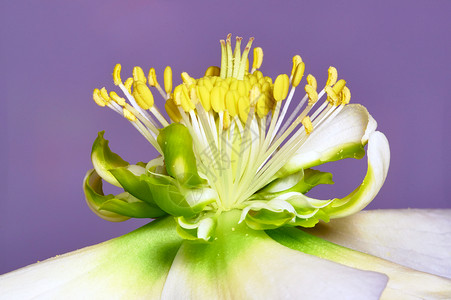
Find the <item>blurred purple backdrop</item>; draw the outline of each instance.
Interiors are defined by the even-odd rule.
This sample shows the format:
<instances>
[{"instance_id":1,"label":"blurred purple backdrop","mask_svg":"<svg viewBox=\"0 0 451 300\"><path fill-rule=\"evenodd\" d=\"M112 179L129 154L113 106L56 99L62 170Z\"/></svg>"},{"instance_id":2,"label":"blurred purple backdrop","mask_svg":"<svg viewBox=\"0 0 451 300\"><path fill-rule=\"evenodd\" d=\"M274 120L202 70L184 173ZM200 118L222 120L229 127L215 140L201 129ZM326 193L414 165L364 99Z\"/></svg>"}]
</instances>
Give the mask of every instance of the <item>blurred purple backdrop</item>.
<instances>
[{"instance_id":1,"label":"blurred purple backdrop","mask_svg":"<svg viewBox=\"0 0 451 300\"><path fill-rule=\"evenodd\" d=\"M200 77L208 66L219 64L219 41L229 32L247 38L255 36L255 45L263 47L265 55L262 71L270 76L290 72L292 55L300 54L306 63L307 71L317 76L320 83L325 81L328 66L334 65L351 88L353 102L361 103L367 107L391 142L392 161L387 182L369 208L450 208L450 182L448 176L450 150L448 113L451 106L449 96L451 38L450 1L256 1L128 1L40 1L2 1L0 22L2 107L0 111L1 159L0 238L0 274L55 255L103 241L127 232L143 224L145 220L110 223L95 216L85 204L81 184L86 171L91 168L90 149L97 132L105 129L112 149L130 161L147 161L154 157L155 151L128 123L109 110L100 108L91 100L92 88L104 86L113 89L111 74L115 63L121 62L124 76L137 64L145 68L154 67L161 78L164 66L171 64L175 75L187 70L194 77ZM324 195L344 196L360 182L366 170L366 159L344 161L332 166L336 173L336 188L323 190Z\"/></svg>"}]
</instances>

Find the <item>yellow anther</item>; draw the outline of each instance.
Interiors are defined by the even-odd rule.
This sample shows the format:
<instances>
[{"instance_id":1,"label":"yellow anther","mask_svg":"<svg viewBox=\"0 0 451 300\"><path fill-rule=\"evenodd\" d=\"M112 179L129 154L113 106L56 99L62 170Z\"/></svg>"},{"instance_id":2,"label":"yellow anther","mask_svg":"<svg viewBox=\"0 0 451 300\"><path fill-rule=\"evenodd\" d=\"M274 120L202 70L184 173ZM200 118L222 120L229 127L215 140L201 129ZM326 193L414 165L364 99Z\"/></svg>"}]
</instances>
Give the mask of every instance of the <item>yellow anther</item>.
<instances>
[{"instance_id":1,"label":"yellow anther","mask_svg":"<svg viewBox=\"0 0 451 300\"><path fill-rule=\"evenodd\" d=\"M225 88L219 86L215 86L212 90L210 96L211 105L214 111L217 112L224 111L225 107L225 95L227 91Z\"/></svg>"},{"instance_id":2,"label":"yellow anther","mask_svg":"<svg viewBox=\"0 0 451 300\"><path fill-rule=\"evenodd\" d=\"M266 81L272 85L273 83L273 81L271 77L267 76L264 77Z\"/></svg>"},{"instance_id":3,"label":"yellow anther","mask_svg":"<svg viewBox=\"0 0 451 300\"><path fill-rule=\"evenodd\" d=\"M230 116L234 117L237 115L238 111L237 102L238 102L238 98L239 96L237 91L233 90L229 90L226 94L225 99L225 105L227 110L230 115Z\"/></svg>"},{"instance_id":4,"label":"yellow anther","mask_svg":"<svg viewBox=\"0 0 451 300\"><path fill-rule=\"evenodd\" d=\"M133 84L133 78L129 77L124 83L124 85L127 90L130 94L132 94L131 89L131 88Z\"/></svg>"},{"instance_id":5,"label":"yellow anther","mask_svg":"<svg viewBox=\"0 0 451 300\"><path fill-rule=\"evenodd\" d=\"M234 78L233 79L230 84L229 87L230 90L234 90L237 91L238 89L238 83L239 81Z\"/></svg>"},{"instance_id":6,"label":"yellow anther","mask_svg":"<svg viewBox=\"0 0 451 300\"><path fill-rule=\"evenodd\" d=\"M265 93L268 91L271 91L271 86L265 79L263 84L261 84L261 88L262 92L266 92Z\"/></svg>"},{"instance_id":7,"label":"yellow anther","mask_svg":"<svg viewBox=\"0 0 451 300\"><path fill-rule=\"evenodd\" d=\"M306 86L305 84L305 90L309 98L308 104L311 105L313 105L318 99L318 94L316 90L313 86L307 84Z\"/></svg>"},{"instance_id":8,"label":"yellow anther","mask_svg":"<svg viewBox=\"0 0 451 300\"><path fill-rule=\"evenodd\" d=\"M313 130L314 128L309 116L305 116L301 122L304 127L307 134L310 134Z\"/></svg>"},{"instance_id":9,"label":"yellow anther","mask_svg":"<svg viewBox=\"0 0 451 300\"><path fill-rule=\"evenodd\" d=\"M270 110L272 106L271 104L272 104L270 100L265 93L262 93L260 96L256 105L256 109L257 115L261 118L267 115Z\"/></svg>"},{"instance_id":10,"label":"yellow anther","mask_svg":"<svg viewBox=\"0 0 451 300\"><path fill-rule=\"evenodd\" d=\"M182 89L182 85L179 85L175 87L173 95L174 95L174 102L177 106L181 106L181 101Z\"/></svg>"},{"instance_id":11,"label":"yellow anther","mask_svg":"<svg viewBox=\"0 0 451 300\"><path fill-rule=\"evenodd\" d=\"M341 104L345 105L349 103L351 98L351 93L348 87L345 86L342 91L341 96Z\"/></svg>"},{"instance_id":12,"label":"yellow anther","mask_svg":"<svg viewBox=\"0 0 451 300\"><path fill-rule=\"evenodd\" d=\"M237 81L237 89L239 96L248 96L249 91L246 87L246 86L245 82L240 80L241 81Z\"/></svg>"},{"instance_id":13,"label":"yellow anther","mask_svg":"<svg viewBox=\"0 0 451 300\"><path fill-rule=\"evenodd\" d=\"M274 85L273 93L275 101L280 101L284 100L287 96L289 87L289 79L288 75L284 74L280 74L276 79Z\"/></svg>"},{"instance_id":14,"label":"yellow anther","mask_svg":"<svg viewBox=\"0 0 451 300\"><path fill-rule=\"evenodd\" d=\"M123 111L123 113L124 117L130 121L134 122L138 120L137 119L136 116L127 109L124 106Z\"/></svg>"},{"instance_id":15,"label":"yellow anther","mask_svg":"<svg viewBox=\"0 0 451 300\"><path fill-rule=\"evenodd\" d=\"M226 130L230 127L231 122L229 113L226 111L225 110L223 121L223 129Z\"/></svg>"},{"instance_id":16,"label":"yellow anther","mask_svg":"<svg viewBox=\"0 0 451 300\"><path fill-rule=\"evenodd\" d=\"M100 95L103 99L105 102L106 103L110 102L111 100L105 87L104 87L100 89Z\"/></svg>"},{"instance_id":17,"label":"yellow anther","mask_svg":"<svg viewBox=\"0 0 451 300\"><path fill-rule=\"evenodd\" d=\"M305 66L304 62L300 62L296 67L293 75L292 82L293 87L297 87L302 79L305 70Z\"/></svg>"},{"instance_id":18,"label":"yellow anther","mask_svg":"<svg viewBox=\"0 0 451 300\"><path fill-rule=\"evenodd\" d=\"M103 107L107 104L104 100L100 94L100 90L96 88L93 92L93 99L97 105Z\"/></svg>"},{"instance_id":19,"label":"yellow anther","mask_svg":"<svg viewBox=\"0 0 451 300\"><path fill-rule=\"evenodd\" d=\"M209 92L211 91L214 85L214 81L210 78L204 77L203 80L203 86L205 86ZM215 78L220 78L218 77L212 77Z\"/></svg>"},{"instance_id":20,"label":"yellow anther","mask_svg":"<svg viewBox=\"0 0 451 300\"><path fill-rule=\"evenodd\" d=\"M220 76L220 68L216 66L211 66L205 71L205 75L203 76Z\"/></svg>"},{"instance_id":21,"label":"yellow anther","mask_svg":"<svg viewBox=\"0 0 451 300\"><path fill-rule=\"evenodd\" d=\"M197 94L205 111L207 111L207 112L211 110L210 93L206 86L197 86Z\"/></svg>"},{"instance_id":22,"label":"yellow anther","mask_svg":"<svg viewBox=\"0 0 451 300\"><path fill-rule=\"evenodd\" d=\"M190 98L192 102L194 105L195 107L199 102L199 98L197 94L197 87L194 85L192 85L189 90L189 92Z\"/></svg>"},{"instance_id":23,"label":"yellow anther","mask_svg":"<svg viewBox=\"0 0 451 300\"><path fill-rule=\"evenodd\" d=\"M260 68L262 64L263 60L263 51L261 47L255 47L253 53L253 64L252 68L256 70Z\"/></svg>"},{"instance_id":24,"label":"yellow anther","mask_svg":"<svg viewBox=\"0 0 451 300\"><path fill-rule=\"evenodd\" d=\"M134 81L143 81L141 82L145 83L147 82L146 77L141 67L137 66L136 65L133 69L132 73Z\"/></svg>"},{"instance_id":25,"label":"yellow anther","mask_svg":"<svg viewBox=\"0 0 451 300\"><path fill-rule=\"evenodd\" d=\"M238 113L240 120L244 123L246 123L250 108L250 102L249 97L244 96L240 96L239 100L238 101Z\"/></svg>"},{"instance_id":26,"label":"yellow anther","mask_svg":"<svg viewBox=\"0 0 451 300\"><path fill-rule=\"evenodd\" d=\"M121 84L122 84L122 82L120 74L121 70L121 66L120 64L116 64L113 71L113 76L114 84L117 86Z\"/></svg>"},{"instance_id":27,"label":"yellow anther","mask_svg":"<svg viewBox=\"0 0 451 300\"><path fill-rule=\"evenodd\" d=\"M117 93L113 91L112 90L109 94L109 95L113 100L114 101L119 105L121 106L125 106L126 102L127 101L123 98L117 95Z\"/></svg>"},{"instance_id":28,"label":"yellow anther","mask_svg":"<svg viewBox=\"0 0 451 300\"><path fill-rule=\"evenodd\" d=\"M250 106L255 107L261 95L261 91L259 87L256 85L254 85L250 90L249 94Z\"/></svg>"},{"instance_id":29,"label":"yellow anther","mask_svg":"<svg viewBox=\"0 0 451 300\"><path fill-rule=\"evenodd\" d=\"M169 94L172 92L172 86L173 88L172 79L172 70L170 66L167 66L164 71L164 85L166 93Z\"/></svg>"},{"instance_id":30,"label":"yellow anther","mask_svg":"<svg viewBox=\"0 0 451 300\"><path fill-rule=\"evenodd\" d=\"M294 76L294 73L298 64L302 62L302 60L301 56L297 55L295 55L292 60L293 63L291 72L291 76Z\"/></svg>"},{"instance_id":31,"label":"yellow anther","mask_svg":"<svg viewBox=\"0 0 451 300\"><path fill-rule=\"evenodd\" d=\"M250 86L254 86L257 82L258 84L258 80L256 76L250 75L249 78L249 83L252 85Z\"/></svg>"},{"instance_id":32,"label":"yellow anther","mask_svg":"<svg viewBox=\"0 0 451 300\"><path fill-rule=\"evenodd\" d=\"M181 85L181 93L180 97L181 105L184 111L187 112L188 112L195 109L195 106L190 97L189 92L186 86L185 85Z\"/></svg>"},{"instance_id":33,"label":"yellow anther","mask_svg":"<svg viewBox=\"0 0 451 300\"><path fill-rule=\"evenodd\" d=\"M165 106L166 111L171 119L172 120L175 122L180 122L182 118L178 109L176 105L173 100L171 98L166 101Z\"/></svg>"},{"instance_id":34,"label":"yellow anther","mask_svg":"<svg viewBox=\"0 0 451 300\"><path fill-rule=\"evenodd\" d=\"M259 80L263 78L263 75L261 71L255 71L253 75L258 79L256 80Z\"/></svg>"},{"instance_id":35,"label":"yellow anther","mask_svg":"<svg viewBox=\"0 0 451 300\"><path fill-rule=\"evenodd\" d=\"M183 82L189 86L190 86L190 85L195 83L195 79L189 76L190 75L186 72L182 72L181 75L181 79L182 77Z\"/></svg>"},{"instance_id":36,"label":"yellow anther","mask_svg":"<svg viewBox=\"0 0 451 300\"><path fill-rule=\"evenodd\" d=\"M335 67L331 66L330 66L328 70L328 78L326 84L326 86L331 86L335 84L338 78L338 73Z\"/></svg>"},{"instance_id":37,"label":"yellow anther","mask_svg":"<svg viewBox=\"0 0 451 300\"><path fill-rule=\"evenodd\" d=\"M316 91L317 88L317 83L316 79L313 75L309 74L306 79L308 84L308 85L312 86Z\"/></svg>"},{"instance_id":38,"label":"yellow anther","mask_svg":"<svg viewBox=\"0 0 451 300\"><path fill-rule=\"evenodd\" d=\"M341 93L341 92L345 86L346 85L346 81L342 79L338 81L337 81L333 87L332 88L337 95Z\"/></svg>"},{"instance_id":39,"label":"yellow anther","mask_svg":"<svg viewBox=\"0 0 451 300\"><path fill-rule=\"evenodd\" d=\"M141 81L135 81L134 84L134 88L133 95L139 106L144 109L148 109L152 107L154 103L154 99L153 95L147 85Z\"/></svg>"},{"instance_id":40,"label":"yellow anther","mask_svg":"<svg viewBox=\"0 0 451 300\"><path fill-rule=\"evenodd\" d=\"M151 86L155 87L159 85L157 79L156 73L154 68L150 68L148 75L148 84Z\"/></svg>"},{"instance_id":41,"label":"yellow anther","mask_svg":"<svg viewBox=\"0 0 451 300\"><path fill-rule=\"evenodd\" d=\"M339 105L340 99L338 95L335 92L330 86L326 86L325 91L326 89L327 97L327 101L334 105Z\"/></svg>"}]
</instances>

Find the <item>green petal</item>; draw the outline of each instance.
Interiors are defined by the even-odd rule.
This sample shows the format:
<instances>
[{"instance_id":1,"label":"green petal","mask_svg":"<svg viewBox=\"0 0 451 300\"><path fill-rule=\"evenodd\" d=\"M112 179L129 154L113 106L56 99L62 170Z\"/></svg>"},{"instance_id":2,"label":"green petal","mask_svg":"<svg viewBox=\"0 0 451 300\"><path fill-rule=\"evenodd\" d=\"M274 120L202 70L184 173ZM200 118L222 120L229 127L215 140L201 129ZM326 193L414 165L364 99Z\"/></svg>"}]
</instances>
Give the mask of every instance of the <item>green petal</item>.
<instances>
[{"instance_id":1,"label":"green petal","mask_svg":"<svg viewBox=\"0 0 451 300\"><path fill-rule=\"evenodd\" d=\"M198 174L195 155L193 149L193 141L188 129L183 125L178 123L174 123L160 130L160 133L157 138L157 140L164 154L164 158L168 174L179 181L181 184L193 186L199 185L205 182Z\"/></svg>"},{"instance_id":2,"label":"green petal","mask_svg":"<svg viewBox=\"0 0 451 300\"><path fill-rule=\"evenodd\" d=\"M450 236L451 222L451 210L402 209L404 210L385 210L363 211L346 218L332 220L330 224L322 224L308 231L309 233L340 245L380 257L420 271L451 278L451 240Z\"/></svg>"},{"instance_id":3,"label":"green petal","mask_svg":"<svg viewBox=\"0 0 451 300\"><path fill-rule=\"evenodd\" d=\"M100 206L105 202L115 197L113 195L109 195L105 196L103 193L102 184L102 179L97 173L94 169L90 169L87 173L84 179L83 184L83 188L85 196L86 201L89 207L95 214L104 219L108 221L115 222L119 222L124 221L130 218L113 212L105 211L100 211Z\"/></svg>"},{"instance_id":4,"label":"green petal","mask_svg":"<svg viewBox=\"0 0 451 300\"><path fill-rule=\"evenodd\" d=\"M104 139L104 131L98 132L98 136L94 142L92 147L91 158L93 165L97 173L106 181L116 186L121 187L121 186L114 176L110 172L110 170L119 167L124 167L129 165L129 163L123 160L120 156L115 153L111 151L108 145L109 141Z\"/></svg>"},{"instance_id":5,"label":"green petal","mask_svg":"<svg viewBox=\"0 0 451 300\"><path fill-rule=\"evenodd\" d=\"M153 218L160 217L166 213L159 208L151 206L127 193L123 193L115 196L111 194L104 196L102 188L102 180L95 170L89 170L86 176L83 184L86 200L92 211L102 218L106 220L115 222L124 221L131 217L138 218Z\"/></svg>"},{"instance_id":6,"label":"green petal","mask_svg":"<svg viewBox=\"0 0 451 300\"><path fill-rule=\"evenodd\" d=\"M343 298L366 299L378 299L386 283L386 276L376 273L357 270L314 257L285 247L274 241L266 235L264 231L256 231L249 228L244 223L236 224L240 216L240 211L231 211L220 214L216 231L216 238L210 243L195 243L191 241L184 241L175 259L167 278L161 297L163 299L316 299L335 299L338 295Z\"/></svg>"},{"instance_id":7,"label":"green petal","mask_svg":"<svg viewBox=\"0 0 451 300\"><path fill-rule=\"evenodd\" d=\"M217 194L213 189L204 187L194 188L190 188L182 186L174 179L168 176L154 174L153 176L142 175L141 179L148 184L150 191L151 189L152 196L158 206L166 212L174 216L183 216L189 218L193 217L204 209L205 206L213 202L218 198Z\"/></svg>"},{"instance_id":8,"label":"green petal","mask_svg":"<svg viewBox=\"0 0 451 300\"><path fill-rule=\"evenodd\" d=\"M0 276L0 299L33 299L37 298L54 299L159 299L168 273L182 240L176 233L174 220L170 217L151 223L124 236L93 246L85 248L37 263L4 275Z\"/></svg>"},{"instance_id":9,"label":"green petal","mask_svg":"<svg viewBox=\"0 0 451 300\"><path fill-rule=\"evenodd\" d=\"M124 190L140 200L144 201L150 205L156 207L155 201L154 201L150 190L148 184L139 178L140 176L146 172L144 167L136 166L130 166L126 167L111 169L110 172L124 189Z\"/></svg>"},{"instance_id":10,"label":"green petal","mask_svg":"<svg viewBox=\"0 0 451 300\"><path fill-rule=\"evenodd\" d=\"M363 209L372 201L379 191L385 181L388 171L390 160L390 151L388 141L385 136L385 135L380 132L376 131L369 136L368 149L368 168L367 173L361 185L354 190L351 194L341 199L335 199L333 203L328 207L325 210L331 218L335 218L344 217L355 213Z\"/></svg>"},{"instance_id":11,"label":"green petal","mask_svg":"<svg viewBox=\"0 0 451 300\"><path fill-rule=\"evenodd\" d=\"M361 158L365 155L364 146L368 140L369 135L376 130L377 124L368 112L365 107L357 104L352 104L344 107L342 111L334 118L333 122L325 123L313 131L307 140L297 152L275 176L282 177L296 172L300 170L323 164L327 162L339 160L346 158Z\"/></svg>"},{"instance_id":12,"label":"green petal","mask_svg":"<svg viewBox=\"0 0 451 300\"><path fill-rule=\"evenodd\" d=\"M197 240L210 241L214 236L215 231L217 224L217 218L213 213L209 213L202 216L200 216L194 219L187 219L183 217L177 218L177 231L182 238L190 240Z\"/></svg>"},{"instance_id":13,"label":"green petal","mask_svg":"<svg viewBox=\"0 0 451 300\"><path fill-rule=\"evenodd\" d=\"M286 227L273 230L267 232L274 240L292 249L313 255L351 267L369 271L373 271L383 273L389 277L389 281L387 287L382 296L383 299L448 299L451 295L451 280L441 277L413 270L377 257L340 246L321 239L296 228L288 228Z\"/></svg>"}]
</instances>

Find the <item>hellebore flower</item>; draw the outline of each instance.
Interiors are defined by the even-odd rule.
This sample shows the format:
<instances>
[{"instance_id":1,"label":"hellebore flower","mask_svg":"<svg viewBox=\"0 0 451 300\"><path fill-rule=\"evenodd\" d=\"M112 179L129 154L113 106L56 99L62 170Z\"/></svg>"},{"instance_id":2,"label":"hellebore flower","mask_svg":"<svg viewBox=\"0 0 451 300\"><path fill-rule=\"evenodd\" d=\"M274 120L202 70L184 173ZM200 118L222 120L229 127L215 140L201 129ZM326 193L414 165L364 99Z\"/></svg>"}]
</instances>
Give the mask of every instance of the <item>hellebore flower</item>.
<instances>
[{"instance_id":1,"label":"hellebore flower","mask_svg":"<svg viewBox=\"0 0 451 300\"><path fill-rule=\"evenodd\" d=\"M388 171L390 151L386 137L376 129L377 123L363 106L349 103L352 94L343 79L338 80L337 69L329 67L327 83L319 91L315 76L307 75L303 98L294 95L304 75L305 65L300 56L295 55L291 75L281 74L274 81L259 71L263 58L263 49L255 47L251 69L248 57L253 41L252 37L241 53L241 38L237 38L234 51L229 34L226 40L221 40L221 67L209 66L204 77L196 79L182 72L182 83L173 89L171 67L164 69L164 87L160 86L152 67L147 78L140 67L134 67L133 76L122 82L119 63L113 70L114 83L124 92L126 99L104 89L94 89L93 98L98 105L108 107L127 119L159 152L160 156L146 163L129 164L110 149L102 131L91 148L94 169L87 172L83 186L88 206L101 218L115 222L135 218L158 219L124 236L35 264L0 277L0 298L104 298L225 299L395 299L451 298L450 210L397 210L360 212L376 195L384 183ZM367 146L368 169L362 184L344 198L316 199L305 194L319 184L332 184L332 174L315 170L315 166L346 158L363 158ZM150 87L156 88L166 101L165 108L171 123L157 110ZM104 195L102 188L103 181L124 189L122 194Z\"/></svg>"}]
</instances>

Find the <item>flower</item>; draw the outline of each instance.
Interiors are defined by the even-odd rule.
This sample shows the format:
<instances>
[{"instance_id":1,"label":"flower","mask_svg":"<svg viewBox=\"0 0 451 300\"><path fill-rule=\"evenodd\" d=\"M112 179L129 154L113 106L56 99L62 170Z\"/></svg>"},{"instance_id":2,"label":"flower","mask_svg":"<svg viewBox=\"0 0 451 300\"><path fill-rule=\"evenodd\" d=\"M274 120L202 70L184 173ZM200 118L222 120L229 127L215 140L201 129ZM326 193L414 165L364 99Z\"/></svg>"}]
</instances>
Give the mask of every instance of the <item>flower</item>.
<instances>
[{"instance_id":1,"label":"flower","mask_svg":"<svg viewBox=\"0 0 451 300\"><path fill-rule=\"evenodd\" d=\"M303 98L295 96L305 72L305 62L296 54L290 76L282 74L273 80L259 72L263 59L262 48L254 48L252 69L248 59L253 37L241 53L242 38L237 37L234 51L229 34L226 40L221 40L221 67L209 66L204 77L196 79L184 72L181 76L183 83L173 88L171 67L164 69L164 87L160 86L155 71L152 67L147 78L140 67L134 67L132 76L123 82L119 63L113 70L113 79L127 99L103 88L94 90L93 99L98 105L110 108L128 120L161 154L147 163L130 164L111 151L101 131L93 145L91 158L94 166L85 176L83 187L89 207L99 216L110 221L123 221L133 217L158 219L127 235L4 275L0 279L2 295L26 297L81 297L100 298L229 299L327 298L364 299L416 297L446 297L451 296L449 263L440 260L451 258L449 239L443 238L451 224L450 211L379 211L358 213L376 196L387 176L390 154L387 138L376 129L377 123L362 105L349 104L351 93L343 79L338 80L337 69L329 67L327 81L319 93L315 76L307 75ZM368 170L362 184L344 198L316 199L306 196L307 191L321 184L332 184L332 174L311 169L321 164L346 158L363 158L367 144ZM170 123L157 108L149 86L155 88L164 98ZM102 181L125 189L117 195L103 195ZM413 225L419 221L425 226L424 231ZM399 234L410 237L407 246ZM18 291L24 282L30 282L24 291ZM434 246L419 248L421 241Z\"/></svg>"}]
</instances>

